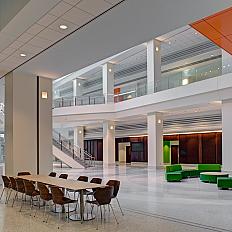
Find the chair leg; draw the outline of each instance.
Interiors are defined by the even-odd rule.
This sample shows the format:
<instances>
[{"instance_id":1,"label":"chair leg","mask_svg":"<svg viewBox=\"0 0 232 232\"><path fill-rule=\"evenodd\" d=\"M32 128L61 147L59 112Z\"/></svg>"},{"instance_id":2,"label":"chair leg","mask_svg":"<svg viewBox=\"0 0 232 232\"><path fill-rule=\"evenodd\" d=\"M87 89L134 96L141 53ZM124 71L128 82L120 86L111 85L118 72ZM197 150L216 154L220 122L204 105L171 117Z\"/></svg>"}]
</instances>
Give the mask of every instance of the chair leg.
<instances>
[{"instance_id":1,"label":"chair leg","mask_svg":"<svg viewBox=\"0 0 232 232\"><path fill-rule=\"evenodd\" d=\"M12 206L13 208L16 198L17 196L18 198L18 193L17 190L13 199Z\"/></svg>"},{"instance_id":2,"label":"chair leg","mask_svg":"<svg viewBox=\"0 0 232 232\"><path fill-rule=\"evenodd\" d=\"M97 220L97 226L96 230L98 230L99 218L99 206L97 206L97 216L96 214Z\"/></svg>"},{"instance_id":3,"label":"chair leg","mask_svg":"<svg viewBox=\"0 0 232 232\"><path fill-rule=\"evenodd\" d=\"M1 194L0 199L0 201L2 197L5 190L5 187L4 187Z\"/></svg>"},{"instance_id":4,"label":"chair leg","mask_svg":"<svg viewBox=\"0 0 232 232\"><path fill-rule=\"evenodd\" d=\"M121 212L122 216L124 216L124 214L120 205L118 198L116 197L117 202Z\"/></svg>"},{"instance_id":5,"label":"chair leg","mask_svg":"<svg viewBox=\"0 0 232 232\"><path fill-rule=\"evenodd\" d=\"M24 194L22 192L21 205L19 212L23 211L22 210L23 204L23 200Z\"/></svg>"},{"instance_id":6,"label":"chair leg","mask_svg":"<svg viewBox=\"0 0 232 232\"><path fill-rule=\"evenodd\" d=\"M6 188L6 195L5 200L5 204L7 204L7 201L9 194L10 189Z\"/></svg>"},{"instance_id":7,"label":"chair leg","mask_svg":"<svg viewBox=\"0 0 232 232\"><path fill-rule=\"evenodd\" d=\"M111 204L109 204L111 208L115 219L117 224L119 224L119 223L116 217L115 213Z\"/></svg>"},{"instance_id":8,"label":"chair leg","mask_svg":"<svg viewBox=\"0 0 232 232\"><path fill-rule=\"evenodd\" d=\"M13 190L14 189L11 189L7 199L6 200L6 204L8 204L9 200L10 200L11 194Z\"/></svg>"}]
</instances>

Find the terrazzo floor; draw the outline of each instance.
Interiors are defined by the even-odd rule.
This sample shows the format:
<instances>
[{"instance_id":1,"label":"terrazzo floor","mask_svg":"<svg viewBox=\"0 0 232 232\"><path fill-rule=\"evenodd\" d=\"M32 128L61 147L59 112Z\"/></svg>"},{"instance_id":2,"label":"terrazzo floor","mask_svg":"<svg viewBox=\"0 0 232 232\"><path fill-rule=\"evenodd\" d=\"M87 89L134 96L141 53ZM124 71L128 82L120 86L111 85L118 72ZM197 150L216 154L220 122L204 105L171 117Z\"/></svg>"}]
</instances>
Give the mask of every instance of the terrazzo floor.
<instances>
[{"instance_id":1,"label":"terrazzo floor","mask_svg":"<svg viewBox=\"0 0 232 232\"><path fill-rule=\"evenodd\" d=\"M201 183L198 178L187 179L179 183L167 183L164 179L164 174L162 170L157 170L144 167L118 166L105 167L99 166L85 170L62 168L55 166L54 169L57 173L68 173L70 179L76 179L80 175L86 175L90 178L95 177L102 177L105 183L110 179L118 179L122 182L119 194L119 199L124 212L126 216L122 216L115 201L112 203L119 221L119 225L116 224L112 214L106 218L106 222L99 226L99 231L130 231L134 232L167 231L175 232L190 231L221 231L232 232L232 191L224 190L218 190L216 185L212 184ZM69 223L59 222L58 215L53 214L50 218L47 224L42 222L43 218L41 209L36 217L30 216L27 210L28 206L24 208L23 212L19 212L20 203L18 202L13 208L9 205L5 205L2 199L0 206L0 231L14 232L23 231L43 232L48 231L96 231L96 220L82 223L70 221Z\"/></svg>"}]
</instances>

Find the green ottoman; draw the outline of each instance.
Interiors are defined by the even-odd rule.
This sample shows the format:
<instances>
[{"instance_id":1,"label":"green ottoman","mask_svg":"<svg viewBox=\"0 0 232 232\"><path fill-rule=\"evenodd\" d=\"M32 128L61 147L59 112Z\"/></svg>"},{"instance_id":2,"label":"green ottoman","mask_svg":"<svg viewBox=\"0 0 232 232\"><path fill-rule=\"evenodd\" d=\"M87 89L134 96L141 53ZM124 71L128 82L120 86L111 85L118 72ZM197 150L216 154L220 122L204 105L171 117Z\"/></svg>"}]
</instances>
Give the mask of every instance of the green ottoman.
<instances>
[{"instance_id":1,"label":"green ottoman","mask_svg":"<svg viewBox=\"0 0 232 232\"><path fill-rule=\"evenodd\" d=\"M168 172L170 173L166 173L165 176L167 181L170 182L177 182L182 180L182 176L181 172Z\"/></svg>"},{"instance_id":2,"label":"green ottoman","mask_svg":"<svg viewBox=\"0 0 232 232\"><path fill-rule=\"evenodd\" d=\"M220 172L203 172L201 173L200 174L200 180L203 182L213 183L217 183L217 178L222 177L229 177L229 174Z\"/></svg>"},{"instance_id":3,"label":"green ottoman","mask_svg":"<svg viewBox=\"0 0 232 232\"><path fill-rule=\"evenodd\" d=\"M217 180L217 187L221 189L227 189L232 188L232 177L219 177Z\"/></svg>"},{"instance_id":4,"label":"green ottoman","mask_svg":"<svg viewBox=\"0 0 232 232\"><path fill-rule=\"evenodd\" d=\"M188 178L199 177L199 173L198 170L194 169L184 169L182 172L182 177L184 178Z\"/></svg>"}]
</instances>

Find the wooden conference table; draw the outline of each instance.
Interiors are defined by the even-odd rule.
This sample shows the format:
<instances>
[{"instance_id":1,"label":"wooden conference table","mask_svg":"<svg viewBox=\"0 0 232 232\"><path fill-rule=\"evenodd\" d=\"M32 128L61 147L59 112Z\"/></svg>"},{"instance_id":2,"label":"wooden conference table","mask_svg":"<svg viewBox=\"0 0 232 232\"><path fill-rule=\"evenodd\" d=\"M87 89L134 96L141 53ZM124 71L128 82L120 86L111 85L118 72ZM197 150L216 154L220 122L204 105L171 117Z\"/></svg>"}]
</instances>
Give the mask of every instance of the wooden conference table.
<instances>
[{"instance_id":1,"label":"wooden conference table","mask_svg":"<svg viewBox=\"0 0 232 232\"><path fill-rule=\"evenodd\" d=\"M61 188L75 190L73 191L78 191L80 194L80 219L83 223L84 219L84 190L89 189L95 189L101 187L105 187L105 185L92 183L79 181L75 180L68 179L64 179L42 175L27 175L18 177L19 178L30 181L39 182L43 183L47 185L53 185Z\"/></svg>"}]
</instances>

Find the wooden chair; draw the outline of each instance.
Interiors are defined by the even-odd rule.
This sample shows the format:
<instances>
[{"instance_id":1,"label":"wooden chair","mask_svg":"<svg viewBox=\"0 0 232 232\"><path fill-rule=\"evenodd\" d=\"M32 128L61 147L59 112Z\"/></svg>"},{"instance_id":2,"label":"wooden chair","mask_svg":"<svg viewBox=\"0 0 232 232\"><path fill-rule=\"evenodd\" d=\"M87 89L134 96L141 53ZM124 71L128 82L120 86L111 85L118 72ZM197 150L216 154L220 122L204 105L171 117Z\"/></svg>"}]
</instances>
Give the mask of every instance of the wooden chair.
<instances>
[{"instance_id":1,"label":"wooden chair","mask_svg":"<svg viewBox=\"0 0 232 232\"><path fill-rule=\"evenodd\" d=\"M2 175L3 184L3 188L0 198L1 201L4 192L6 192L5 203L7 203L7 202L9 191L11 188L11 184L10 179L6 176Z\"/></svg>"},{"instance_id":2,"label":"wooden chair","mask_svg":"<svg viewBox=\"0 0 232 232\"><path fill-rule=\"evenodd\" d=\"M113 208L111 204L111 202L113 191L113 187L111 186L107 186L103 188L97 188L95 192L94 191L94 196L95 200L89 201L91 200L87 200L86 203L88 203L92 205L96 205L97 207L97 229L98 231L99 217L99 207L100 209L101 218L102 220L103 210L104 212L104 217L105 215L105 206L107 206L111 208L116 222L118 225L119 223L117 219Z\"/></svg>"},{"instance_id":3,"label":"wooden chair","mask_svg":"<svg viewBox=\"0 0 232 232\"><path fill-rule=\"evenodd\" d=\"M122 215L124 216L124 214L120 205L119 201L117 197L119 191L120 185L120 181L118 180L109 180L106 184L106 185L114 187L113 188L113 193L112 198L116 199Z\"/></svg>"}]
</instances>

